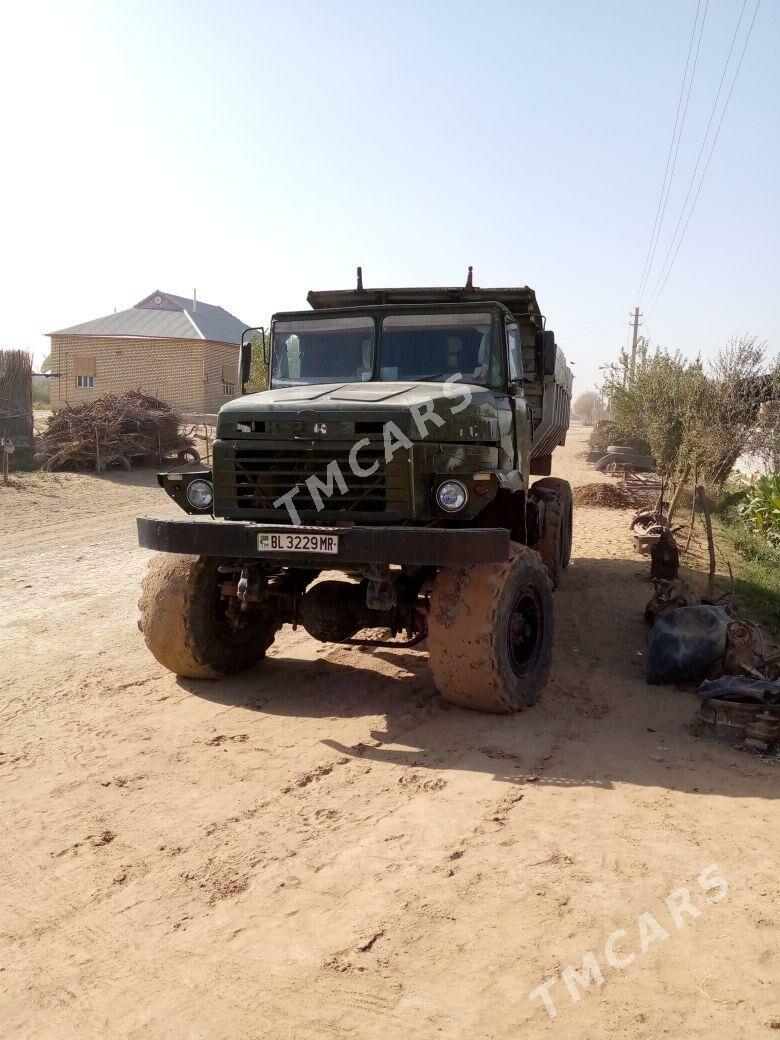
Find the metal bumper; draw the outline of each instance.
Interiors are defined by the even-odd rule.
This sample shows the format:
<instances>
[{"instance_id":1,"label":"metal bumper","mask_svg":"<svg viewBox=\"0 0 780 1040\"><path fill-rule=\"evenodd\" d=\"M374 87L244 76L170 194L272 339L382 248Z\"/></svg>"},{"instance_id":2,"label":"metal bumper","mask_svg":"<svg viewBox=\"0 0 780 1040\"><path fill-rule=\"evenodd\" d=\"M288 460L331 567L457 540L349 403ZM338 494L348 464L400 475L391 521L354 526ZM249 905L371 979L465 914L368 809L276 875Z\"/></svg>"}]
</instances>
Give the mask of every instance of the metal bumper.
<instances>
[{"instance_id":1,"label":"metal bumper","mask_svg":"<svg viewBox=\"0 0 780 1040\"><path fill-rule=\"evenodd\" d=\"M143 517L137 519L139 545L144 548L166 552L234 558L257 558L277 560L305 567L314 564L337 569L341 563L382 563L448 567L506 561L509 553L509 532L502 528L468 529L362 526L347 528L298 527L196 519L162 519ZM301 534L326 532L339 535L339 551L335 554L267 552L257 549L259 532L288 532L292 530Z\"/></svg>"}]
</instances>

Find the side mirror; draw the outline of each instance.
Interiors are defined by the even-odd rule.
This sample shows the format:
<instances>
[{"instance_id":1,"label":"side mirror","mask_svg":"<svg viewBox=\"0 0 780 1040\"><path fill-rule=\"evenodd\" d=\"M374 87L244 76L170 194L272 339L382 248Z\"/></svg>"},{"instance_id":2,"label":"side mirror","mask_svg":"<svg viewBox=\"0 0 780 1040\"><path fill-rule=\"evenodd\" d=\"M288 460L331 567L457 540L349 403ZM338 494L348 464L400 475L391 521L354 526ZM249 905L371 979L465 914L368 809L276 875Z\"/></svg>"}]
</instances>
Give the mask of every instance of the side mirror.
<instances>
[{"instance_id":1,"label":"side mirror","mask_svg":"<svg viewBox=\"0 0 780 1040\"><path fill-rule=\"evenodd\" d=\"M245 390L249 379L251 367L251 343L243 341L240 348L239 365L239 379L242 394Z\"/></svg>"},{"instance_id":2,"label":"side mirror","mask_svg":"<svg viewBox=\"0 0 780 1040\"><path fill-rule=\"evenodd\" d=\"M555 336L553 331L549 330L541 330L536 333L536 345L537 361L544 376L553 376L555 373L556 349Z\"/></svg>"},{"instance_id":3,"label":"side mirror","mask_svg":"<svg viewBox=\"0 0 780 1040\"><path fill-rule=\"evenodd\" d=\"M266 366L268 365L268 352L264 327L247 328L243 331L240 345L238 373L239 381L242 393L244 392L250 376L251 369L253 336L247 342L247 334L260 332L264 359Z\"/></svg>"}]
</instances>

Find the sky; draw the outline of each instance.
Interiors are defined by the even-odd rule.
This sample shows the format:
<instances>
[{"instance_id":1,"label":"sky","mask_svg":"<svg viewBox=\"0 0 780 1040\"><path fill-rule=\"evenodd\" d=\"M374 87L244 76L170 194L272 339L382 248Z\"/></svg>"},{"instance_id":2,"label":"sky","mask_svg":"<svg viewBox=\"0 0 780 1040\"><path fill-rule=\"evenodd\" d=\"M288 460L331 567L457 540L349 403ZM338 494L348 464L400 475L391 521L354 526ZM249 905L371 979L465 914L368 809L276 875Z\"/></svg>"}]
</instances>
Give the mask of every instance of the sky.
<instances>
[{"instance_id":1,"label":"sky","mask_svg":"<svg viewBox=\"0 0 780 1040\"><path fill-rule=\"evenodd\" d=\"M0 48L2 123L0 258L0 347L27 347L40 363L48 348L44 333L129 307L157 288L221 305L251 325L264 324L275 310L304 307L308 289L350 287L361 264L366 286L462 284L471 263L477 285L530 285L575 370L575 394L595 386L601 366L625 346L663 181L697 0L576 0L333 2L113 2L31 2L6 6ZM732 336L750 331L780 351L780 191L780 2L763 0L701 193L667 284L652 310L652 291L685 196L743 0L699 0L699 16L707 8L690 99L640 329L651 341L691 355L713 353ZM756 0L748 0L724 92L728 89Z\"/></svg>"}]
</instances>

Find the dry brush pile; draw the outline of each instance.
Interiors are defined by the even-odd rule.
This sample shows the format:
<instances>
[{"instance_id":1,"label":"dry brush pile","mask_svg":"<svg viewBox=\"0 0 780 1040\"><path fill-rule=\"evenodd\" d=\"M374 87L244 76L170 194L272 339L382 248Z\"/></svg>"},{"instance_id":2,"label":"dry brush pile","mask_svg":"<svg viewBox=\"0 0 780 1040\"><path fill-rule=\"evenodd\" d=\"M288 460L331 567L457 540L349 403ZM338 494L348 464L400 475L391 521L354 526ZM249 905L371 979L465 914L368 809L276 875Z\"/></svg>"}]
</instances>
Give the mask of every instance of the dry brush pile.
<instances>
[{"instance_id":1,"label":"dry brush pile","mask_svg":"<svg viewBox=\"0 0 780 1040\"><path fill-rule=\"evenodd\" d=\"M32 437L32 357L28 352L21 350L0 350L0 436L15 437Z\"/></svg>"},{"instance_id":2,"label":"dry brush pile","mask_svg":"<svg viewBox=\"0 0 780 1040\"><path fill-rule=\"evenodd\" d=\"M113 466L129 469L131 465L155 462L174 455L181 462L198 460L192 439L181 432L181 416L163 401L135 390L121 394L110 393L93 402L75 407L65 407L51 417L39 443L35 459L44 469L93 469L97 471Z\"/></svg>"}]
</instances>

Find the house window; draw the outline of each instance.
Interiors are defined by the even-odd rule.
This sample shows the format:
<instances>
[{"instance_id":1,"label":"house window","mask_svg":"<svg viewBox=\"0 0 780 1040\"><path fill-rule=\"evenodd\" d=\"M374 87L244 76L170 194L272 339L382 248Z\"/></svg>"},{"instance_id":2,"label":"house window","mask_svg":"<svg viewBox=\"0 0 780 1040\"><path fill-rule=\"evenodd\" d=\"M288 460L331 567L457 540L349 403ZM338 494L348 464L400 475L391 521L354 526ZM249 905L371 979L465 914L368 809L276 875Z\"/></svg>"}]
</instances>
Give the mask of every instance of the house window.
<instances>
[{"instance_id":1,"label":"house window","mask_svg":"<svg viewBox=\"0 0 780 1040\"><path fill-rule=\"evenodd\" d=\"M235 396L236 390L236 385L232 383L223 382L223 395L226 397L230 397Z\"/></svg>"},{"instance_id":2,"label":"house window","mask_svg":"<svg viewBox=\"0 0 780 1040\"><path fill-rule=\"evenodd\" d=\"M76 387L80 389L92 389L94 385L94 380L96 373L96 356L82 355L73 358L73 369L76 379Z\"/></svg>"}]
</instances>

